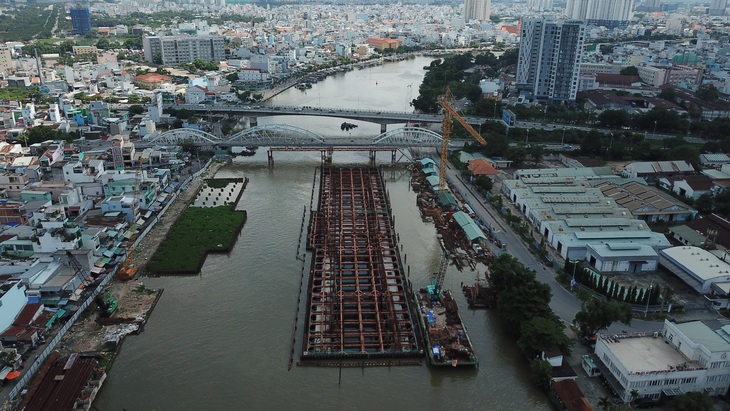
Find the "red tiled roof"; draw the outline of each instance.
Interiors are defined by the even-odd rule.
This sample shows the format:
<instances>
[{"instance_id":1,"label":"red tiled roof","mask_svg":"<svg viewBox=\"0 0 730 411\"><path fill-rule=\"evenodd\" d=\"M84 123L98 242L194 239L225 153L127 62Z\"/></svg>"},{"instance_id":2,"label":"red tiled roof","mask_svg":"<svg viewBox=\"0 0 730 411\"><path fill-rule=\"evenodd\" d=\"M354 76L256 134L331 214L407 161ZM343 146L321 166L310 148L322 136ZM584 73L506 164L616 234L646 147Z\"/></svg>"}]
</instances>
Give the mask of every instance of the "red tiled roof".
<instances>
[{"instance_id":1,"label":"red tiled roof","mask_svg":"<svg viewBox=\"0 0 730 411\"><path fill-rule=\"evenodd\" d=\"M500 173L488 162L484 159L476 159L478 160L473 160L469 162L468 169L475 175L496 175Z\"/></svg>"},{"instance_id":2,"label":"red tiled roof","mask_svg":"<svg viewBox=\"0 0 730 411\"><path fill-rule=\"evenodd\" d=\"M563 404L566 410L571 411L593 411L593 409L587 401L582 392L575 381L571 379L566 379L559 381L553 381L552 386L557 396Z\"/></svg>"},{"instance_id":3,"label":"red tiled roof","mask_svg":"<svg viewBox=\"0 0 730 411\"><path fill-rule=\"evenodd\" d=\"M37 315L39 311L43 309L43 304L39 303L27 303L16 318L13 324L16 325L29 325Z\"/></svg>"}]
</instances>

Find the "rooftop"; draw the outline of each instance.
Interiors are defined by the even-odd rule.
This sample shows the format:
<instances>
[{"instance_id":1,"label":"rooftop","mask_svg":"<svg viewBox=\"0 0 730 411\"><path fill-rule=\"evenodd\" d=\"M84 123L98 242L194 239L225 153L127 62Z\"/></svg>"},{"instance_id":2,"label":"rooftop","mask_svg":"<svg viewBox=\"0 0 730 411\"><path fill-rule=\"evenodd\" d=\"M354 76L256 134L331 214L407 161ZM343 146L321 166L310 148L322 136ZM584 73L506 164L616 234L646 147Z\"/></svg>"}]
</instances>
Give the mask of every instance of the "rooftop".
<instances>
[{"instance_id":1,"label":"rooftop","mask_svg":"<svg viewBox=\"0 0 730 411\"><path fill-rule=\"evenodd\" d=\"M661 251L662 255L695 277L704 281L721 277L728 277L730 280L730 264L722 260L710 252L701 248L692 246L679 246L665 249Z\"/></svg>"},{"instance_id":2,"label":"rooftop","mask_svg":"<svg viewBox=\"0 0 730 411\"><path fill-rule=\"evenodd\" d=\"M717 332L713 330L701 321L693 321L673 325L686 336L695 343L700 344L712 352L730 351L730 343ZM730 327L725 326L721 328L720 332L726 334L730 331Z\"/></svg>"},{"instance_id":3,"label":"rooftop","mask_svg":"<svg viewBox=\"0 0 730 411\"><path fill-rule=\"evenodd\" d=\"M629 373L647 372L668 370L675 367L691 362L682 355L662 338L656 338L649 336L645 337L623 338L612 340L617 342L613 342L604 338L610 349L614 354L627 369ZM696 367L700 367L700 364L693 363Z\"/></svg>"}]
</instances>

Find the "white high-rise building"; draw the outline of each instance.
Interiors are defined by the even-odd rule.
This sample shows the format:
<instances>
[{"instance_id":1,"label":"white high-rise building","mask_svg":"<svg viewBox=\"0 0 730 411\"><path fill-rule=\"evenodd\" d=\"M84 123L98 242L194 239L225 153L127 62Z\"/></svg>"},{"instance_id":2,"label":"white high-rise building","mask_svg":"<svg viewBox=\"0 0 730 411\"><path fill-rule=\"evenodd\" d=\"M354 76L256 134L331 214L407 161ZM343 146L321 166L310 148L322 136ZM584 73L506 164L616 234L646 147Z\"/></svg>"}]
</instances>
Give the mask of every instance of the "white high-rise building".
<instances>
[{"instance_id":1,"label":"white high-rise building","mask_svg":"<svg viewBox=\"0 0 730 411\"><path fill-rule=\"evenodd\" d=\"M574 101L578 90L578 81L580 64L582 56L585 33L585 25L579 21L558 21L541 18L523 18L521 24L521 32L516 81L518 89L531 92L533 99L552 101Z\"/></svg>"},{"instance_id":2,"label":"white high-rise building","mask_svg":"<svg viewBox=\"0 0 730 411\"><path fill-rule=\"evenodd\" d=\"M622 27L627 26L631 17L633 0L568 0L566 4L566 15L572 19L585 20L589 25L604 26L609 28Z\"/></svg>"},{"instance_id":3,"label":"white high-rise building","mask_svg":"<svg viewBox=\"0 0 730 411\"><path fill-rule=\"evenodd\" d=\"M157 64L165 64L165 65L191 62L196 59L200 59L206 61L221 61L225 58L224 49L224 40L223 36L152 36L143 38L143 45L145 60Z\"/></svg>"},{"instance_id":4,"label":"white high-rise building","mask_svg":"<svg viewBox=\"0 0 730 411\"><path fill-rule=\"evenodd\" d=\"M9 74L10 69L14 67L9 47L4 43L0 43L0 72L7 74Z\"/></svg>"},{"instance_id":5,"label":"white high-rise building","mask_svg":"<svg viewBox=\"0 0 730 411\"><path fill-rule=\"evenodd\" d=\"M711 15L716 16L720 16L725 15L725 13L727 6L727 1L729 0L712 0L710 6L708 10L708 14Z\"/></svg>"},{"instance_id":6,"label":"white high-rise building","mask_svg":"<svg viewBox=\"0 0 730 411\"><path fill-rule=\"evenodd\" d=\"M553 8L553 0L528 0L527 3L528 7L532 10L537 11L542 11L549 10Z\"/></svg>"},{"instance_id":7,"label":"white high-rise building","mask_svg":"<svg viewBox=\"0 0 730 411\"><path fill-rule=\"evenodd\" d=\"M490 12L491 0L465 0L465 6L464 15L466 21L474 20L485 21L489 20Z\"/></svg>"}]
</instances>

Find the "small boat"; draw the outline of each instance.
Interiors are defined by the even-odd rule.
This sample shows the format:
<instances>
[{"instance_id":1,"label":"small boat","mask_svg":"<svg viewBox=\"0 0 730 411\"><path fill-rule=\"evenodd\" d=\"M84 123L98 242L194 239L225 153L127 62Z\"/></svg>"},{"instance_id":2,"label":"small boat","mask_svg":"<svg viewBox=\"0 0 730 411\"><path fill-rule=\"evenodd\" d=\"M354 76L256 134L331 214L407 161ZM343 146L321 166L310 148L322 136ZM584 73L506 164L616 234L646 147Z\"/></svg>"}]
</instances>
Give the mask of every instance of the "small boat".
<instances>
[{"instance_id":1,"label":"small boat","mask_svg":"<svg viewBox=\"0 0 730 411\"><path fill-rule=\"evenodd\" d=\"M459 314L457 305L450 290L439 290L435 285L430 285L425 289L421 289L415 293L415 299L419 312L419 320L424 339L427 344L426 350L429 364L433 366L450 366L455 367L478 366L478 361L465 327Z\"/></svg>"}]
</instances>

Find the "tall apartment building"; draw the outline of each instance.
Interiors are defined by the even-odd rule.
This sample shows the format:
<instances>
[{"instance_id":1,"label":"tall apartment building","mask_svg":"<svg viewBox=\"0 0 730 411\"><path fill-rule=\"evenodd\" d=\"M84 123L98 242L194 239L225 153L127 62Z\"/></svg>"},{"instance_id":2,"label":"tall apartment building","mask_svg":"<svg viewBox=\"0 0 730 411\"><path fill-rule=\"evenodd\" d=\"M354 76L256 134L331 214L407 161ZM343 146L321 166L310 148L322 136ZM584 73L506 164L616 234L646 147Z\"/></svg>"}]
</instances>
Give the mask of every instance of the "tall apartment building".
<instances>
[{"instance_id":1,"label":"tall apartment building","mask_svg":"<svg viewBox=\"0 0 730 411\"><path fill-rule=\"evenodd\" d=\"M153 63L169 65L190 62L196 59L200 59L206 61L220 61L224 59L224 38L221 36L152 36L143 38L143 45L145 60Z\"/></svg>"},{"instance_id":2,"label":"tall apartment building","mask_svg":"<svg viewBox=\"0 0 730 411\"><path fill-rule=\"evenodd\" d=\"M474 20L485 21L489 20L490 12L491 0L465 0L465 9L464 13L466 21Z\"/></svg>"},{"instance_id":3,"label":"tall apartment building","mask_svg":"<svg viewBox=\"0 0 730 411\"><path fill-rule=\"evenodd\" d=\"M589 25L604 26L608 28L625 27L629 24L632 10L632 0L568 0L566 4L566 15L571 19L585 20Z\"/></svg>"},{"instance_id":4,"label":"tall apartment building","mask_svg":"<svg viewBox=\"0 0 730 411\"><path fill-rule=\"evenodd\" d=\"M539 11L549 10L553 8L553 0L528 0L527 3L528 8L532 10Z\"/></svg>"},{"instance_id":5,"label":"tall apartment building","mask_svg":"<svg viewBox=\"0 0 730 411\"><path fill-rule=\"evenodd\" d=\"M708 14L714 16L720 16L725 15L728 0L712 0L710 6L708 10Z\"/></svg>"},{"instance_id":6,"label":"tall apartment building","mask_svg":"<svg viewBox=\"0 0 730 411\"><path fill-rule=\"evenodd\" d=\"M578 90L578 81L580 62L582 57L585 29L585 25L579 21L556 21L543 18L522 18L521 33L516 82L518 89L531 92L534 99L553 101L574 101Z\"/></svg>"},{"instance_id":7,"label":"tall apartment building","mask_svg":"<svg viewBox=\"0 0 730 411\"><path fill-rule=\"evenodd\" d=\"M0 43L0 73L8 74L10 69L14 66L13 63L10 50L8 46L4 43Z\"/></svg>"},{"instance_id":8,"label":"tall apartment building","mask_svg":"<svg viewBox=\"0 0 730 411\"><path fill-rule=\"evenodd\" d=\"M89 8L72 8L70 11L70 15L73 29L72 33L75 35L83 35L92 31L90 11Z\"/></svg>"}]
</instances>

